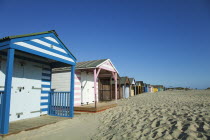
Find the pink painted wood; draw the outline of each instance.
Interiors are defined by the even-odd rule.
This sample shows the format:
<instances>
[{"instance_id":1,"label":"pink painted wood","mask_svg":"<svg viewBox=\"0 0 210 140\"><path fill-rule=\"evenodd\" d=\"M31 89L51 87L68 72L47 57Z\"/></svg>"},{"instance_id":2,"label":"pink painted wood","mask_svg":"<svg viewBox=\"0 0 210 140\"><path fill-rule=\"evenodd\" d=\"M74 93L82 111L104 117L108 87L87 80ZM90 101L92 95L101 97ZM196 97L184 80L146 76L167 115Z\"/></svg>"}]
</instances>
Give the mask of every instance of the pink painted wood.
<instances>
[{"instance_id":1,"label":"pink painted wood","mask_svg":"<svg viewBox=\"0 0 210 140\"><path fill-rule=\"evenodd\" d=\"M117 103L117 72L115 72L115 100Z\"/></svg>"},{"instance_id":2,"label":"pink painted wood","mask_svg":"<svg viewBox=\"0 0 210 140\"><path fill-rule=\"evenodd\" d=\"M101 70L101 68L99 68L97 72L96 78L97 77L98 77L99 74Z\"/></svg>"}]
</instances>

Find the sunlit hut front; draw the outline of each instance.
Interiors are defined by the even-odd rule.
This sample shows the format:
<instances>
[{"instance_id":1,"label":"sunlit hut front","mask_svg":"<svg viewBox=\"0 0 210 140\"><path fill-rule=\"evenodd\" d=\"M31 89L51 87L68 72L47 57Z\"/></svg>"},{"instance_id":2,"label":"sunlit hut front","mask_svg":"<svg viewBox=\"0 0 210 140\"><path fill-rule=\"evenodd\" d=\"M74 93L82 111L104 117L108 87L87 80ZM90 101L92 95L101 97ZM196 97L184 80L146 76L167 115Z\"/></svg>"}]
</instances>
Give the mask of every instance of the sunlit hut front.
<instances>
[{"instance_id":1,"label":"sunlit hut front","mask_svg":"<svg viewBox=\"0 0 210 140\"><path fill-rule=\"evenodd\" d=\"M148 92L152 93L150 92L152 92L152 88L150 84L146 85L148 86Z\"/></svg>"},{"instance_id":2,"label":"sunlit hut front","mask_svg":"<svg viewBox=\"0 0 210 140\"><path fill-rule=\"evenodd\" d=\"M152 94L154 92L154 88L153 85L150 85L151 91Z\"/></svg>"},{"instance_id":3,"label":"sunlit hut front","mask_svg":"<svg viewBox=\"0 0 210 140\"><path fill-rule=\"evenodd\" d=\"M131 95L130 90L130 86L131 84L129 79L126 75L126 77L120 77L121 91L124 99L125 98L129 98Z\"/></svg>"},{"instance_id":4,"label":"sunlit hut front","mask_svg":"<svg viewBox=\"0 0 210 140\"><path fill-rule=\"evenodd\" d=\"M73 86L66 92L51 92L51 69L61 67L68 66L72 68L71 71L73 74L76 61L76 59L68 49L62 42L55 31L48 31L44 32L22 35L18 36L11 36L0 39L0 87L1 89L0 94L1 100L0 111L0 134L7 134L9 129L9 122L30 118L36 117L42 115L47 114L55 116L73 117L74 90ZM74 74L69 81L74 86Z\"/></svg>"},{"instance_id":5,"label":"sunlit hut front","mask_svg":"<svg viewBox=\"0 0 210 140\"><path fill-rule=\"evenodd\" d=\"M148 86L147 85L149 84L144 83L144 92L148 92Z\"/></svg>"},{"instance_id":6,"label":"sunlit hut front","mask_svg":"<svg viewBox=\"0 0 210 140\"><path fill-rule=\"evenodd\" d=\"M102 59L100 60L87 61L83 62L78 62L76 66L75 81L75 104L73 105L77 106L86 105L95 103L95 107L97 106L97 102L103 101L107 101L116 100L120 98L120 93L117 87L117 82L119 79L118 71L112 63L110 59ZM53 75L52 77L53 81L52 86L55 91L60 90L66 90L69 88L67 83L70 77L65 75L69 75L69 70L68 66L63 68L53 69ZM112 80L114 80L114 84L112 87ZM62 81L59 80L59 77L62 77Z\"/></svg>"},{"instance_id":7,"label":"sunlit hut front","mask_svg":"<svg viewBox=\"0 0 210 140\"><path fill-rule=\"evenodd\" d=\"M156 85L153 85L153 89L154 93L157 92L158 92L158 87L160 86Z\"/></svg>"},{"instance_id":8,"label":"sunlit hut front","mask_svg":"<svg viewBox=\"0 0 210 140\"><path fill-rule=\"evenodd\" d=\"M136 82L134 78L129 78L130 84L131 82L130 89L130 95L132 96L136 95Z\"/></svg>"}]
</instances>

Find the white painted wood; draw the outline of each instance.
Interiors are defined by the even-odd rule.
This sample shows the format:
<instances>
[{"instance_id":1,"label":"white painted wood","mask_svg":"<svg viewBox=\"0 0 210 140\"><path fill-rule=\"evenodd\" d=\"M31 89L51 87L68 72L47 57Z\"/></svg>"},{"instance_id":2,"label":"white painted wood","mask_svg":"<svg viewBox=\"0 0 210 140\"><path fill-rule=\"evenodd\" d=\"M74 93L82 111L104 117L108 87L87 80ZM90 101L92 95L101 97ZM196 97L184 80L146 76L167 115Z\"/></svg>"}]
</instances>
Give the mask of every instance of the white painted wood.
<instances>
[{"instance_id":1,"label":"white painted wood","mask_svg":"<svg viewBox=\"0 0 210 140\"><path fill-rule=\"evenodd\" d=\"M10 112L11 116L10 117L10 121L14 121L29 118L40 116L40 109L41 93L41 89L32 89L32 86L37 87L41 87L42 68L36 67L33 65L37 63L26 61L25 60L23 64L22 62L24 61L17 59L15 59L14 67L14 71L12 85L11 101ZM17 113L21 113L22 114L18 117ZM35 113L31 113L35 111L37 112ZM23 65L20 64L22 63ZM22 88L21 90L19 89Z\"/></svg>"},{"instance_id":2,"label":"white painted wood","mask_svg":"<svg viewBox=\"0 0 210 140\"><path fill-rule=\"evenodd\" d=\"M60 73L53 73L52 76L52 89L55 89L55 91L70 91L70 72L64 72Z\"/></svg>"},{"instance_id":3,"label":"white painted wood","mask_svg":"<svg viewBox=\"0 0 210 140\"><path fill-rule=\"evenodd\" d=\"M67 54L68 53L64 50L60 48L50 44L41 40L37 39L32 39L31 41L38 43L45 46L49 48L54 47L52 48L56 50Z\"/></svg>"},{"instance_id":4,"label":"white painted wood","mask_svg":"<svg viewBox=\"0 0 210 140\"><path fill-rule=\"evenodd\" d=\"M95 101L94 96L94 77L93 73L89 72L90 73L85 72L81 72L81 83L82 87L81 92L81 100L82 104L87 104L94 103L94 99Z\"/></svg>"},{"instance_id":5,"label":"white painted wood","mask_svg":"<svg viewBox=\"0 0 210 140\"><path fill-rule=\"evenodd\" d=\"M59 44L54 38L50 37L43 37L55 43Z\"/></svg>"},{"instance_id":6,"label":"white painted wood","mask_svg":"<svg viewBox=\"0 0 210 140\"><path fill-rule=\"evenodd\" d=\"M126 85L125 90L125 98L129 98L129 93L130 89L128 85Z\"/></svg>"},{"instance_id":7,"label":"white painted wood","mask_svg":"<svg viewBox=\"0 0 210 140\"><path fill-rule=\"evenodd\" d=\"M87 73L85 72L81 72L81 102L82 104L86 104L88 102L88 98L87 93L88 93L87 86L86 87L87 83Z\"/></svg>"},{"instance_id":8,"label":"white painted wood","mask_svg":"<svg viewBox=\"0 0 210 140\"><path fill-rule=\"evenodd\" d=\"M16 42L13 44L19 45L23 47L37 51L43 53L56 57L69 61L74 62L74 60L72 59L61 55L47 50L37 47L33 45L27 44L29 43L21 42Z\"/></svg>"}]
</instances>

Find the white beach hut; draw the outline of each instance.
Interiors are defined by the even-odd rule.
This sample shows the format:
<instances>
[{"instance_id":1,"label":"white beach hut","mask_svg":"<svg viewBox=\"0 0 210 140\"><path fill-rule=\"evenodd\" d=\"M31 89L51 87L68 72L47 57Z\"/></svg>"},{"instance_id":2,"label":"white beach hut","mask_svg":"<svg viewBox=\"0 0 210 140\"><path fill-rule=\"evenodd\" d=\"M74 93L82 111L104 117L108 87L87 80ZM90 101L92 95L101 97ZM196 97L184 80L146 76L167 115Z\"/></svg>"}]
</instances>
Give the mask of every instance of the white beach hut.
<instances>
[{"instance_id":1,"label":"white beach hut","mask_svg":"<svg viewBox=\"0 0 210 140\"><path fill-rule=\"evenodd\" d=\"M48 31L44 32L15 36L11 36L0 39L0 134L7 134L9 129L9 122L24 119L35 117L46 114L57 116L69 117L73 117L74 88L73 87L64 93L60 92L51 92L51 72L52 68L55 68L67 66L71 67L72 72L74 72L74 67L76 63L76 59L68 49L62 42L55 31ZM69 82L74 86L74 74ZM65 106L65 110L61 107Z\"/></svg>"}]
</instances>

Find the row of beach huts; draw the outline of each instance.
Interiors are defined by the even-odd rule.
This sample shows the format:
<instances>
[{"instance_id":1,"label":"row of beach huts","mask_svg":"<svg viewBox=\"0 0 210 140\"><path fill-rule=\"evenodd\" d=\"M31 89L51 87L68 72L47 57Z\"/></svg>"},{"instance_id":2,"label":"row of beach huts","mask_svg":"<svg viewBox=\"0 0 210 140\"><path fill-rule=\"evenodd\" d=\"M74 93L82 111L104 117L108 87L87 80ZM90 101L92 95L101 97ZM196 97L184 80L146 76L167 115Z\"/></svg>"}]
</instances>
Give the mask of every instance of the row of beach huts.
<instances>
[{"instance_id":1,"label":"row of beach huts","mask_svg":"<svg viewBox=\"0 0 210 140\"><path fill-rule=\"evenodd\" d=\"M146 92L155 92L164 90L164 86L160 85L153 85L147 84L142 81L137 81L133 78L125 77L121 77L110 59L105 59L81 62L77 62L76 58L59 38L56 32L54 30L50 31L29 34L14 36L10 36L0 39L0 134L7 134L9 131L9 122L36 117L43 115L49 115L61 117L74 117L74 107L87 106L93 104L97 107L97 103L103 102L107 102L124 98L128 98Z\"/></svg>"}]
</instances>

